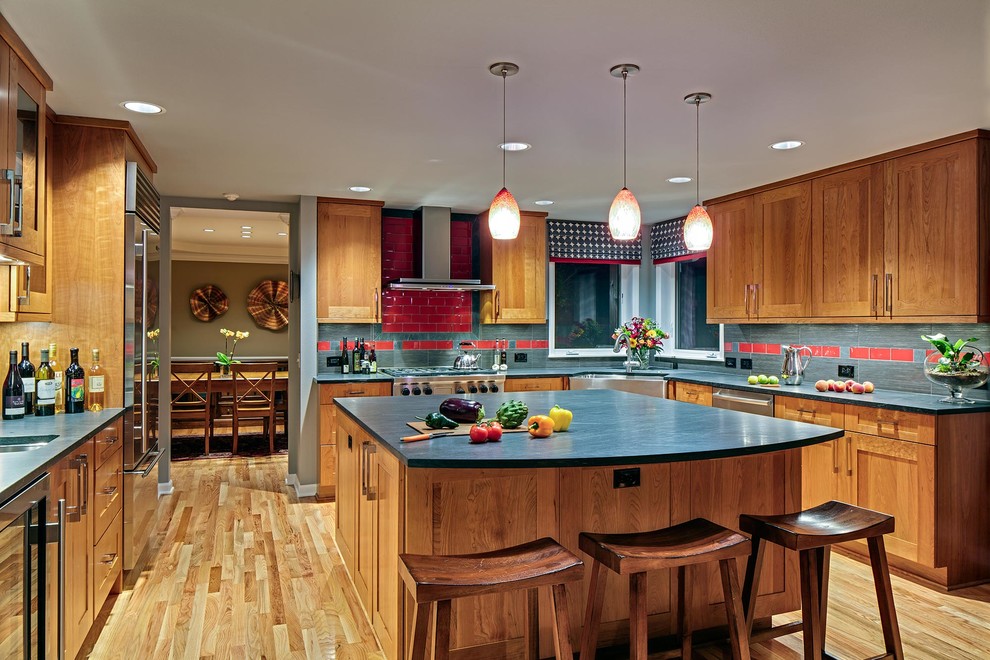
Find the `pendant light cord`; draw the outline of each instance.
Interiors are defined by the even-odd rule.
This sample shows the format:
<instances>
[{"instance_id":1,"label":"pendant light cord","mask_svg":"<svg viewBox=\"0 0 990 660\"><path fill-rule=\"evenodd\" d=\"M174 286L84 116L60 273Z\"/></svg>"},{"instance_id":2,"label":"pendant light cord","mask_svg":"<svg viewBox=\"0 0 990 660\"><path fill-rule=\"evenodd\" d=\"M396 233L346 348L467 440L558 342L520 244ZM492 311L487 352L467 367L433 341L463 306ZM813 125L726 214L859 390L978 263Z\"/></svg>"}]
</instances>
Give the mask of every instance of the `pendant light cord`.
<instances>
[{"instance_id":1,"label":"pendant light cord","mask_svg":"<svg viewBox=\"0 0 990 660\"><path fill-rule=\"evenodd\" d=\"M623 84L623 188L626 188L626 165L627 157L626 153L627 145L627 130L626 125L627 121L626 116L626 84L628 72L625 68L622 72Z\"/></svg>"},{"instance_id":2,"label":"pendant light cord","mask_svg":"<svg viewBox=\"0 0 990 660\"><path fill-rule=\"evenodd\" d=\"M701 99L700 95L695 97L696 113L696 193L697 205L700 205L700 109Z\"/></svg>"},{"instance_id":3,"label":"pendant light cord","mask_svg":"<svg viewBox=\"0 0 990 660\"><path fill-rule=\"evenodd\" d=\"M506 86L507 70L504 66L501 71L503 83L503 142L501 148L503 155L503 169L503 188L506 188L506 151L505 147L506 139Z\"/></svg>"}]
</instances>

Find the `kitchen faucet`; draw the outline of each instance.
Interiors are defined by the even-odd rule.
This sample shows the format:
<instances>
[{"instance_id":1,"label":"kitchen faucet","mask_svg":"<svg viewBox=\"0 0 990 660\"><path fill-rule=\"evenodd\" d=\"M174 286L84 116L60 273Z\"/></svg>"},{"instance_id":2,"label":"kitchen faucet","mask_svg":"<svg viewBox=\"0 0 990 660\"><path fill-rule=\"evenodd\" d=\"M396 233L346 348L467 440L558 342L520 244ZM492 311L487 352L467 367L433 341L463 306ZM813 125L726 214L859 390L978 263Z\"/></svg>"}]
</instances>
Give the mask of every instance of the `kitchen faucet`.
<instances>
[{"instance_id":1,"label":"kitchen faucet","mask_svg":"<svg viewBox=\"0 0 990 660\"><path fill-rule=\"evenodd\" d=\"M633 369L634 363L630 360L628 343L625 335L619 334L612 349L614 353L618 353L622 345L625 344L626 350L626 359L623 365L627 374L631 374Z\"/></svg>"}]
</instances>

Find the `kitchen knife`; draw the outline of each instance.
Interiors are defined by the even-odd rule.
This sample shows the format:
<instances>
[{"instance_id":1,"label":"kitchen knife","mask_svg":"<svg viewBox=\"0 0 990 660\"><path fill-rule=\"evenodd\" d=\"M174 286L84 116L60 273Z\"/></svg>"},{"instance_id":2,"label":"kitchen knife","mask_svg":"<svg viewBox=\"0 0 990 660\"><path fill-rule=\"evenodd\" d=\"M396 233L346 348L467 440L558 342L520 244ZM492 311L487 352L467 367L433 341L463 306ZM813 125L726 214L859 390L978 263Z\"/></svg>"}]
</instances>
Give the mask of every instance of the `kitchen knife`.
<instances>
[{"instance_id":1,"label":"kitchen knife","mask_svg":"<svg viewBox=\"0 0 990 660\"><path fill-rule=\"evenodd\" d=\"M437 437L450 435L454 432L435 432L432 433L409 436L407 436L400 438L402 442L413 442L431 439Z\"/></svg>"}]
</instances>

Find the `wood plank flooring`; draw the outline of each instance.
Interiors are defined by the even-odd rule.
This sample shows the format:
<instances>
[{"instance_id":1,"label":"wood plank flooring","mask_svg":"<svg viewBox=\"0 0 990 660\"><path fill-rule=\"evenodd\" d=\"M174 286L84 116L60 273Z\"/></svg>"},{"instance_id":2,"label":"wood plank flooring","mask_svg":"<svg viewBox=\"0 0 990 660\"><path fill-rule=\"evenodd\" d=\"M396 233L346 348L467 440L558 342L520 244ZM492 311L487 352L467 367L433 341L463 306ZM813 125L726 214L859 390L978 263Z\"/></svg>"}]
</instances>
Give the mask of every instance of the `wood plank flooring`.
<instances>
[{"instance_id":1,"label":"wood plank flooring","mask_svg":"<svg viewBox=\"0 0 990 660\"><path fill-rule=\"evenodd\" d=\"M307 498L299 500L285 483L286 459L282 456L191 461L172 465L175 494L161 500L162 513L156 544L141 560L142 571L133 573L124 592L106 605L80 656L97 659L234 658L258 659L293 658L382 659L381 654L333 543L334 506ZM894 576L895 598L906 658L965 660L990 657L990 585L943 595ZM827 648L831 654L846 658L866 657L883 651L871 573L866 565L832 554ZM792 660L802 657L800 634L753 646L754 659ZM699 648L694 657L722 658L721 650ZM775 617L775 623L798 618L796 614Z\"/></svg>"}]
</instances>

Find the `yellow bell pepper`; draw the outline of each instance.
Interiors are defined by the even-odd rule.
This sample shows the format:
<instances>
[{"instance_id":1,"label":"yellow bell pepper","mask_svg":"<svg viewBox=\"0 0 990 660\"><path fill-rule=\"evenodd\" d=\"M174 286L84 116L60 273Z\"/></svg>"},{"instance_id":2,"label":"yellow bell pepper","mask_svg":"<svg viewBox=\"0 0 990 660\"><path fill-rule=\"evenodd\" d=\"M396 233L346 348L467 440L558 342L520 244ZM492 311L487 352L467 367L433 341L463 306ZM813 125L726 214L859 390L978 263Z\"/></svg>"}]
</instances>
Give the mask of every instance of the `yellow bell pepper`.
<instances>
[{"instance_id":1,"label":"yellow bell pepper","mask_svg":"<svg viewBox=\"0 0 990 660\"><path fill-rule=\"evenodd\" d=\"M567 431L573 418L573 414L572 412L557 405L554 405L550 410L548 415L553 420L554 424L553 430L556 432L562 432Z\"/></svg>"},{"instance_id":2,"label":"yellow bell pepper","mask_svg":"<svg viewBox=\"0 0 990 660\"><path fill-rule=\"evenodd\" d=\"M536 415L530 417L528 421L528 429L531 436L538 438L544 438L550 436L554 430L554 422L551 417L544 415Z\"/></svg>"}]
</instances>

